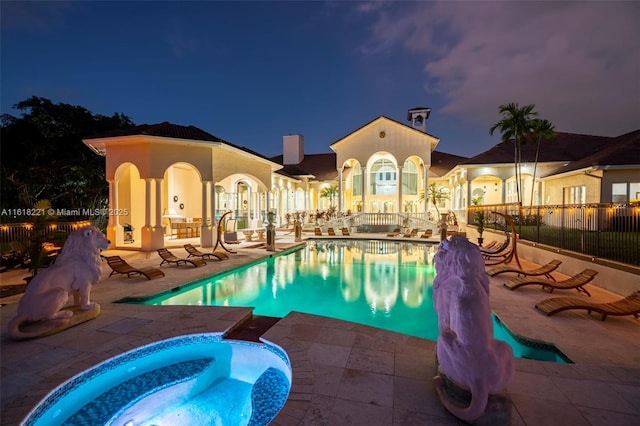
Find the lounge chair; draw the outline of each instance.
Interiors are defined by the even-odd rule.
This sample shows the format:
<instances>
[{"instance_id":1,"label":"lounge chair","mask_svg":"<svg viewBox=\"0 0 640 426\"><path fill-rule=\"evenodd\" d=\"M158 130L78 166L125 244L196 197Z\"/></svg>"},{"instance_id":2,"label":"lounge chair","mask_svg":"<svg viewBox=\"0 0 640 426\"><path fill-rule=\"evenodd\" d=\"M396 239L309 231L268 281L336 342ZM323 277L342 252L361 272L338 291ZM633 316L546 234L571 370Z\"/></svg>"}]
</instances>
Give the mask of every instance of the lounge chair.
<instances>
[{"instance_id":1,"label":"lounge chair","mask_svg":"<svg viewBox=\"0 0 640 426\"><path fill-rule=\"evenodd\" d=\"M341 231L343 236L349 236L350 234L349 229L345 227L343 227Z\"/></svg>"},{"instance_id":2,"label":"lounge chair","mask_svg":"<svg viewBox=\"0 0 640 426\"><path fill-rule=\"evenodd\" d=\"M186 265L190 264L195 267L198 267L206 265L206 262L202 259L194 259L178 258L166 248L161 248L156 250L162 259L161 266L166 263L170 265L173 264L177 266Z\"/></svg>"},{"instance_id":3,"label":"lounge chair","mask_svg":"<svg viewBox=\"0 0 640 426\"><path fill-rule=\"evenodd\" d=\"M335 232L334 228L330 227L328 229L328 235L330 236L334 236L336 235Z\"/></svg>"},{"instance_id":4,"label":"lounge chair","mask_svg":"<svg viewBox=\"0 0 640 426\"><path fill-rule=\"evenodd\" d=\"M520 276L543 276L554 281L556 280L551 274L551 272L557 269L562 262L562 261L555 259L546 264L537 268L529 270L524 270L512 264L502 264L494 267L487 270L487 274L492 277L503 273L511 272L516 273Z\"/></svg>"},{"instance_id":5,"label":"lounge chair","mask_svg":"<svg viewBox=\"0 0 640 426\"><path fill-rule=\"evenodd\" d=\"M109 276L110 277L115 274L122 274L127 276L128 278L132 276L139 275L146 277L149 280L163 277L165 276L164 272L159 269L151 267L135 268L129 264L119 256L106 256L107 263L113 269Z\"/></svg>"},{"instance_id":6,"label":"lounge chair","mask_svg":"<svg viewBox=\"0 0 640 426\"><path fill-rule=\"evenodd\" d=\"M387 232L387 237L393 237L398 236L401 232L401 228L395 228L394 230L388 233Z\"/></svg>"},{"instance_id":7,"label":"lounge chair","mask_svg":"<svg viewBox=\"0 0 640 426\"><path fill-rule=\"evenodd\" d=\"M322 232L320 228L316 227L314 229L314 235L317 236L322 236Z\"/></svg>"},{"instance_id":8,"label":"lounge chair","mask_svg":"<svg viewBox=\"0 0 640 426\"><path fill-rule=\"evenodd\" d=\"M12 260L12 263L21 265L22 267L26 267L30 262L30 258L28 249L25 244L20 241L15 240L10 242L11 251L10 252L10 256Z\"/></svg>"},{"instance_id":9,"label":"lounge chair","mask_svg":"<svg viewBox=\"0 0 640 426\"><path fill-rule=\"evenodd\" d=\"M493 240L487 244L483 245L485 246L480 246L480 248L481 252L485 251L489 251L492 250L499 244L498 241L494 240Z\"/></svg>"},{"instance_id":10,"label":"lounge chair","mask_svg":"<svg viewBox=\"0 0 640 426\"><path fill-rule=\"evenodd\" d=\"M604 303L595 303L575 297L570 296L549 298L537 303L535 307L550 316L561 311L579 309L586 309L590 315L592 310L602 315L601 320L604 321L608 315L617 316L623 316L632 315L636 318L639 318L640 312L640 290L635 292L624 298L612 302Z\"/></svg>"},{"instance_id":11,"label":"lounge chair","mask_svg":"<svg viewBox=\"0 0 640 426\"><path fill-rule=\"evenodd\" d=\"M418 233L419 232L418 228L415 228L409 231L404 234L403 233L403 237L408 238L415 237Z\"/></svg>"},{"instance_id":12,"label":"lounge chair","mask_svg":"<svg viewBox=\"0 0 640 426\"><path fill-rule=\"evenodd\" d=\"M426 229L420 236L420 238L431 238L433 235L433 230L431 229Z\"/></svg>"},{"instance_id":13,"label":"lounge chair","mask_svg":"<svg viewBox=\"0 0 640 426\"><path fill-rule=\"evenodd\" d=\"M216 259L221 260L228 259L229 257L227 254L220 251L208 252L202 252L195 247L191 244L185 244L184 247L188 253L188 257L197 257L204 260L216 258Z\"/></svg>"},{"instance_id":14,"label":"lounge chair","mask_svg":"<svg viewBox=\"0 0 640 426\"><path fill-rule=\"evenodd\" d=\"M500 243L494 241L494 245L483 247L479 247L482 254L486 259L488 258L500 256L509 250L511 241L510 235L507 232L505 240Z\"/></svg>"},{"instance_id":15,"label":"lounge chair","mask_svg":"<svg viewBox=\"0 0 640 426\"><path fill-rule=\"evenodd\" d=\"M590 269L586 269L581 272L571 277L564 280L558 281L540 277L518 277L504 283L504 285L511 290L527 285L541 285L543 289L547 289L551 292L556 289L564 290L571 289L575 289L579 292L584 292L588 297L590 294L583 286L592 281L598 272Z\"/></svg>"}]
</instances>

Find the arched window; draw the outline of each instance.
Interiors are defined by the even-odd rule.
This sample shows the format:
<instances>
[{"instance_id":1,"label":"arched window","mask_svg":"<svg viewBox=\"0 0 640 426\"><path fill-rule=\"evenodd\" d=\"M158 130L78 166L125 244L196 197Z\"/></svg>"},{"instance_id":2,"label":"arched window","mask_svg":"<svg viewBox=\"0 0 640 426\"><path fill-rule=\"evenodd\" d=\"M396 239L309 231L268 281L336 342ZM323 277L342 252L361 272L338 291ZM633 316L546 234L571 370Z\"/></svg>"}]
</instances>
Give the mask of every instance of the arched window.
<instances>
[{"instance_id":1,"label":"arched window","mask_svg":"<svg viewBox=\"0 0 640 426\"><path fill-rule=\"evenodd\" d=\"M397 172L393 163L388 160L382 159L375 162L371 168L370 191L371 195L392 195L396 193L397 179Z\"/></svg>"},{"instance_id":2,"label":"arched window","mask_svg":"<svg viewBox=\"0 0 640 426\"><path fill-rule=\"evenodd\" d=\"M412 195L417 195L418 191L418 169L415 163L411 160L407 160L404 164L403 170L402 185L402 190L403 194Z\"/></svg>"},{"instance_id":3,"label":"arched window","mask_svg":"<svg viewBox=\"0 0 640 426\"><path fill-rule=\"evenodd\" d=\"M362 170L360 164L355 164L353 168L352 179L352 194L355 196L362 196Z\"/></svg>"}]
</instances>

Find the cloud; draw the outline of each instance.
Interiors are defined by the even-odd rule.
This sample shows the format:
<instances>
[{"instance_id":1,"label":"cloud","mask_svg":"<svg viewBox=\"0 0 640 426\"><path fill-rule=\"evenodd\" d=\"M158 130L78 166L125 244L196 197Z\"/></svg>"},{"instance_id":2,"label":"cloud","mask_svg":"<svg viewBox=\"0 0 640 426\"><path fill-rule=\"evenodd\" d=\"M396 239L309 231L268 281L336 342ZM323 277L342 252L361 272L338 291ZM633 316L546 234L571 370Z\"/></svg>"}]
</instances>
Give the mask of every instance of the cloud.
<instances>
[{"instance_id":1,"label":"cloud","mask_svg":"<svg viewBox=\"0 0 640 426\"><path fill-rule=\"evenodd\" d=\"M58 29L67 23L69 13L81 6L69 1L43 2L21 1L2 1L0 4L1 25L4 30L25 30L31 32L51 32Z\"/></svg>"},{"instance_id":2,"label":"cloud","mask_svg":"<svg viewBox=\"0 0 640 426\"><path fill-rule=\"evenodd\" d=\"M425 56L425 91L441 96L445 103L442 112L488 126L498 121L498 105L509 102L534 103L541 116L553 122L558 130L607 135L617 135L638 128L640 113L640 4L633 2L429 2L372 9L373 22L369 41L362 50L369 54L381 54L398 48L410 54Z\"/></svg>"},{"instance_id":3,"label":"cloud","mask_svg":"<svg viewBox=\"0 0 640 426\"><path fill-rule=\"evenodd\" d=\"M176 58L181 58L196 53L198 49L200 42L196 37L188 36L182 31L178 30L175 30L164 35L164 41L168 44L171 51Z\"/></svg>"}]
</instances>

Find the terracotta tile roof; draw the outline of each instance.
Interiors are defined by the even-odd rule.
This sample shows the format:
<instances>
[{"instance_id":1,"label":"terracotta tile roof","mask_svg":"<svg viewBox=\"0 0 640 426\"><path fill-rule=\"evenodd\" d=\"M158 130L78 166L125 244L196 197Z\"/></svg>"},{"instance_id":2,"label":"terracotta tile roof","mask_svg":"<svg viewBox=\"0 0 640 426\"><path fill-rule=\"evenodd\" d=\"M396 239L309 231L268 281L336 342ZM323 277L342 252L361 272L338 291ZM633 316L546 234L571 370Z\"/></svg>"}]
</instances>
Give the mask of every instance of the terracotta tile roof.
<instances>
[{"instance_id":1,"label":"terracotta tile roof","mask_svg":"<svg viewBox=\"0 0 640 426\"><path fill-rule=\"evenodd\" d=\"M451 170L457 165L463 162L469 158L467 157L460 156L437 151L432 152L431 160L432 164L429 170L429 177L441 177Z\"/></svg>"},{"instance_id":2,"label":"terracotta tile roof","mask_svg":"<svg viewBox=\"0 0 640 426\"><path fill-rule=\"evenodd\" d=\"M124 129L118 129L88 136L82 139L94 139L120 137L141 135L198 141L215 142L222 143L262 158L269 159L263 155L245 147L238 146L222 139L194 126L186 126L178 125L168 122L153 124L143 124Z\"/></svg>"},{"instance_id":3,"label":"terracotta tile roof","mask_svg":"<svg viewBox=\"0 0 640 426\"><path fill-rule=\"evenodd\" d=\"M564 162L575 161L597 152L602 149L614 139L610 137L586 135L558 132L555 139L551 141L544 139L540 141L540 146L538 162ZM463 163L467 165L488 164L513 163L514 159L514 141L511 140L505 143L499 143L490 149L471 158ZM530 142L521 145L522 157L522 162L535 162L536 144Z\"/></svg>"},{"instance_id":4,"label":"terracotta tile roof","mask_svg":"<svg viewBox=\"0 0 640 426\"><path fill-rule=\"evenodd\" d=\"M640 167L640 129L614 138L607 138L600 148L591 153L564 166L560 167L552 172L544 176L549 176L592 167L619 166L625 166Z\"/></svg>"},{"instance_id":5,"label":"terracotta tile roof","mask_svg":"<svg viewBox=\"0 0 640 426\"><path fill-rule=\"evenodd\" d=\"M313 175L316 180L323 181L338 180L338 172L336 168L336 153L325 153L323 154L305 154L301 163L294 165L285 165L279 172L291 177L297 177ZM279 164L283 164L283 155L271 157L270 160Z\"/></svg>"},{"instance_id":6,"label":"terracotta tile roof","mask_svg":"<svg viewBox=\"0 0 640 426\"><path fill-rule=\"evenodd\" d=\"M172 138L183 139L218 142L227 142L202 130L194 126L183 126L165 122L156 124L143 124L124 129L118 129L89 136L85 139L92 139L116 137L143 135Z\"/></svg>"}]
</instances>

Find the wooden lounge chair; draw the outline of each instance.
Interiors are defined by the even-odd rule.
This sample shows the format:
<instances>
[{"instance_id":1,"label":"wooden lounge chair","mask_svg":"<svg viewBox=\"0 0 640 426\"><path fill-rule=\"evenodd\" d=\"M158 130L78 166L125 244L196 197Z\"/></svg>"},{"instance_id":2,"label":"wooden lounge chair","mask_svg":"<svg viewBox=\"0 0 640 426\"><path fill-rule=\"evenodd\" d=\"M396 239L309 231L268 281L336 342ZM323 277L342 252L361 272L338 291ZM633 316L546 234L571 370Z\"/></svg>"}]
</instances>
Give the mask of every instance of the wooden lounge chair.
<instances>
[{"instance_id":1,"label":"wooden lounge chair","mask_svg":"<svg viewBox=\"0 0 640 426\"><path fill-rule=\"evenodd\" d=\"M433 235L433 230L431 229L426 229L420 236L420 238L431 238Z\"/></svg>"},{"instance_id":2,"label":"wooden lounge chair","mask_svg":"<svg viewBox=\"0 0 640 426\"><path fill-rule=\"evenodd\" d=\"M480 247L480 253L491 253L498 249L498 247L502 246L504 243L500 243L496 240L492 240L489 244L486 244Z\"/></svg>"},{"instance_id":3,"label":"wooden lounge chair","mask_svg":"<svg viewBox=\"0 0 640 426\"><path fill-rule=\"evenodd\" d=\"M494 240L493 240L487 244L480 246L480 250L481 252L488 251L495 249L498 244L499 244L498 241Z\"/></svg>"},{"instance_id":4,"label":"wooden lounge chair","mask_svg":"<svg viewBox=\"0 0 640 426\"><path fill-rule=\"evenodd\" d=\"M404 234L403 233L403 237L408 238L415 237L418 233L419 232L418 228L414 228L412 229Z\"/></svg>"},{"instance_id":5,"label":"wooden lounge chair","mask_svg":"<svg viewBox=\"0 0 640 426\"><path fill-rule=\"evenodd\" d=\"M139 275L146 277L149 280L163 277L165 276L164 272L159 269L151 267L134 268L119 256L106 256L107 263L113 269L109 276L110 277L115 274L120 274L127 275L128 278L132 276Z\"/></svg>"},{"instance_id":6,"label":"wooden lounge chair","mask_svg":"<svg viewBox=\"0 0 640 426\"><path fill-rule=\"evenodd\" d=\"M220 260L228 259L230 257L226 253L219 251L215 252L202 252L195 247L191 244L185 244L184 247L188 253L188 257L197 257L204 260L213 260L213 258Z\"/></svg>"},{"instance_id":7,"label":"wooden lounge chair","mask_svg":"<svg viewBox=\"0 0 640 426\"><path fill-rule=\"evenodd\" d=\"M557 269L562 262L562 261L555 259L546 264L534 269L526 270L519 268L515 265L507 264L502 264L491 268L486 272L490 276L495 276L504 273L511 272L516 273L520 276L540 276L542 275L549 279L555 281L555 278L551 274L551 272Z\"/></svg>"},{"instance_id":8,"label":"wooden lounge chair","mask_svg":"<svg viewBox=\"0 0 640 426\"><path fill-rule=\"evenodd\" d=\"M510 245L510 237L507 232L505 240L501 242L493 241L492 244L479 248L484 258L491 258L492 256L496 256L500 255L508 250Z\"/></svg>"},{"instance_id":9,"label":"wooden lounge chair","mask_svg":"<svg viewBox=\"0 0 640 426\"><path fill-rule=\"evenodd\" d=\"M556 289L564 290L571 289L575 289L579 292L584 292L588 297L590 294L583 286L592 281L598 272L590 269L585 269L585 270L571 277L564 280L558 281L540 277L518 277L504 283L504 285L511 290L527 285L541 285L543 290L547 289L551 292Z\"/></svg>"},{"instance_id":10,"label":"wooden lounge chair","mask_svg":"<svg viewBox=\"0 0 640 426\"><path fill-rule=\"evenodd\" d=\"M505 243L496 252L484 250L481 249L481 253L485 259L485 266L504 264L508 264L513 260L521 270L522 268L517 251L517 239L518 237L515 225L511 217L501 212L493 211L492 213L496 215L502 216L511 229L510 233L505 230L505 236L506 234Z\"/></svg>"},{"instance_id":11,"label":"wooden lounge chair","mask_svg":"<svg viewBox=\"0 0 640 426\"><path fill-rule=\"evenodd\" d=\"M575 297L570 296L549 298L537 303L535 307L550 316L561 311L579 309L586 309L589 314L593 311L601 314L601 320L604 321L608 315L617 316L623 316L632 315L636 318L639 318L640 312L640 290L635 292L624 298L612 302L604 303L595 303Z\"/></svg>"},{"instance_id":12,"label":"wooden lounge chair","mask_svg":"<svg viewBox=\"0 0 640 426\"><path fill-rule=\"evenodd\" d=\"M178 258L166 248L161 248L156 250L162 259L161 266L166 263L170 265L172 264L177 266L186 265L190 264L195 267L198 267L206 265L206 262L202 259L197 258L195 259Z\"/></svg>"},{"instance_id":13,"label":"wooden lounge chair","mask_svg":"<svg viewBox=\"0 0 640 426\"><path fill-rule=\"evenodd\" d=\"M330 227L329 229L328 227L328 235L330 236L334 236L336 235L335 232L334 228Z\"/></svg>"},{"instance_id":14,"label":"wooden lounge chair","mask_svg":"<svg viewBox=\"0 0 640 426\"><path fill-rule=\"evenodd\" d=\"M387 237L393 237L398 236L401 232L401 228L394 228L394 230L388 233L387 232Z\"/></svg>"},{"instance_id":15,"label":"wooden lounge chair","mask_svg":"<svg viewBox=\"0 0 640 426\"><path fill-rule=\"evenodd\" d=\"M341 230L343 236L349 236L351 235L349 229L345 227L344 226Z\"/></svg>"},{"instance_id":16,"label":"wooden lounge chair","mask_svg":"<svg viewBox=\"0 0 640 426\"><path fill-rule=\"evenodd\" d=\"M320 228L316 227L314 229L314 235L317 236L322 236L322 232Z\"/></svg>"}]
</instances>

